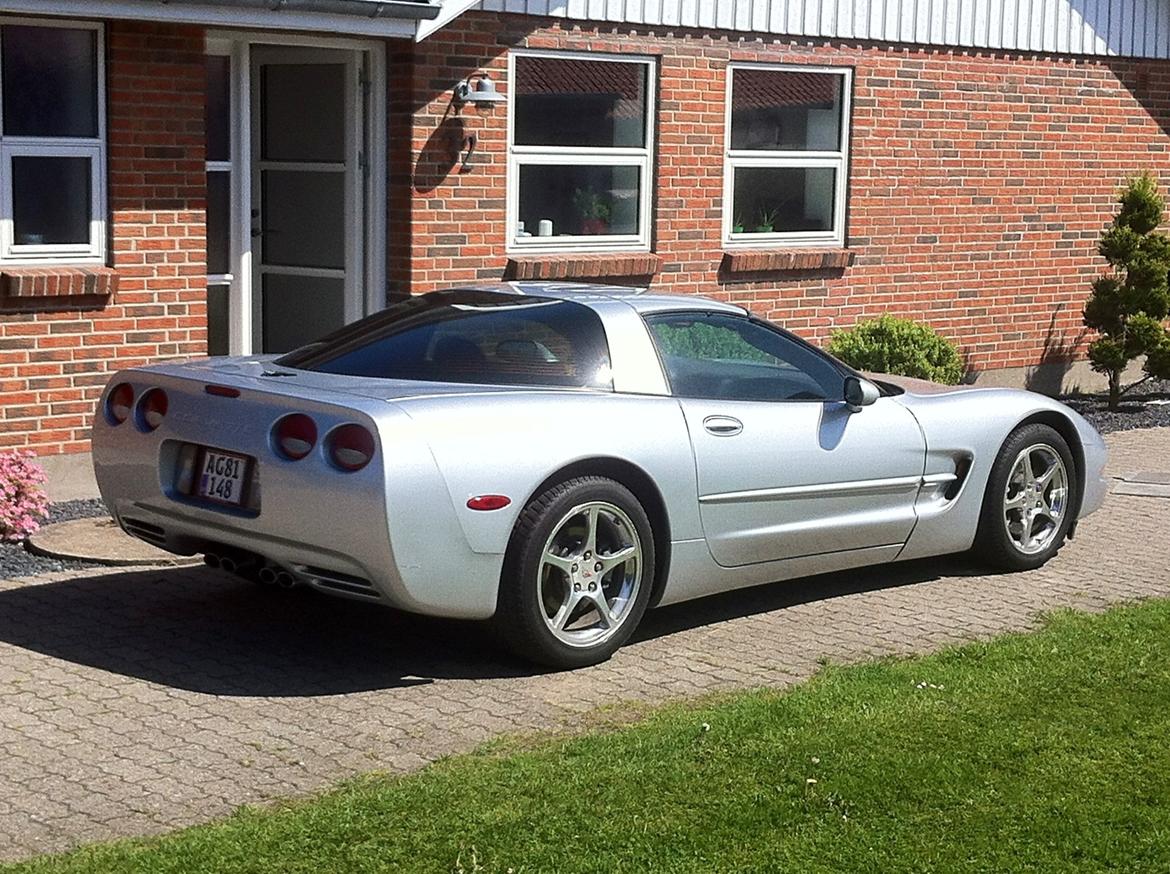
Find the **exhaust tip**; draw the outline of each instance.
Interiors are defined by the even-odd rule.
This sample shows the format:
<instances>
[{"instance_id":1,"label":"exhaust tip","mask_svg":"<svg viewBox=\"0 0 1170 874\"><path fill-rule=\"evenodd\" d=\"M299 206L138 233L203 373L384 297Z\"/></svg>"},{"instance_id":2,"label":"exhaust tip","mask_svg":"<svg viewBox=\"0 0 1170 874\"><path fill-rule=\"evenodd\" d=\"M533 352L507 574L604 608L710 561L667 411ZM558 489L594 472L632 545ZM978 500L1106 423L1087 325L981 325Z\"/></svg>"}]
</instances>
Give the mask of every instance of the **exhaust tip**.
<instances>
[{"instance_id":1,"label":"exhaust tip","mask_svg":"<svg viewBox=\"0 0 1170 874\"><path fill-rule=\"evenodd\" d=\"M281 571L276 576L276 582L281 588L288 589L294 588L297 584L296 579L289 573L285 571Z\"/></svg>"},{"instance_id":2,"label":"exhaust tip","mask_svg":"<svg viewBox=\"0 0 1170 874\"><path fill-rule=\"evenodd\" d=\"M219 565L221 569L229 573L236 573L238 569L237 562L233 558L225 556L220 559Z\"/></svg>"},{"instance_id":3,"label":"exhaust tip","mask_svg":"<svg viewBox=\"0 0 1170 874\"><path fill-rule=\"evenodd\" d=\"M269 566L265 566L259 570L258 575L259 580L263 583L271 585L277 583L277 574L275 570Z\"/></svg>"},{"instance_id":4,"label":"exhaust tip","mask_svg":"<svg viewBox=\"0 0 1170 874\"><path fill-rule=\"evenodd\" d=\"M220 557L218 555L211 553L204 554L204 562L208 567L215 568L219 568L222 566Z\"/></svg>"}]
</instances>

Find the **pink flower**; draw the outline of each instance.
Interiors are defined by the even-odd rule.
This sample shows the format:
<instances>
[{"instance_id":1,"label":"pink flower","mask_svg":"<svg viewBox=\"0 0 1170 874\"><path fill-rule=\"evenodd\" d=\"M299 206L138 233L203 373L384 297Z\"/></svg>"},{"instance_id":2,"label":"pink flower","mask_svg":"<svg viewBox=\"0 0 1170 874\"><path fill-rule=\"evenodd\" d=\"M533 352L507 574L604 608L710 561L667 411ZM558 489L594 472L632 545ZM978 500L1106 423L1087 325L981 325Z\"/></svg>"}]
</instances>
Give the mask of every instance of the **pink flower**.
<instances>
[{"instance_id":1,"label":"pink flower","mask_svg":"<svg viewBox=\"0 0 1170 874\"><path fill-rule=\"evenodd\" d=\"M48 517L49 500L41 487L46 480L45 471L36 463L34 453L26 450L16 450L8 452L0 452L0 540L22 541L37 530L43 520Z\"/></svg>"}]
</instances>

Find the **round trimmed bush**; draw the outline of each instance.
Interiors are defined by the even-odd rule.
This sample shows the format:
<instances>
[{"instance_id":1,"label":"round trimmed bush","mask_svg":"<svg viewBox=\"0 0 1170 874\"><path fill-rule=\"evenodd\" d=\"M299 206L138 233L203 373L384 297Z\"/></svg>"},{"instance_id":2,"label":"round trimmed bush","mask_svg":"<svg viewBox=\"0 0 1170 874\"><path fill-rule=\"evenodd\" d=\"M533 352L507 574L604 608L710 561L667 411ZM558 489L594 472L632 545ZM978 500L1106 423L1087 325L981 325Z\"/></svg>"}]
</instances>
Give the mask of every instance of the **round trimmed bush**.
<instances>
[{"instance_id":1,"label":"round trimmed bush","mask_svg":"<svg viewBox=\"0 0 1170 874\"><path fill-rule=\"evenodd\" d=\"M901 375L952 385L959 383L964 371L963 361L955 345L926 325L886 314L877 319L860 322L852 328L834 331L826 348L831 354L858 370Z\"/></svg>"}]
</instances>

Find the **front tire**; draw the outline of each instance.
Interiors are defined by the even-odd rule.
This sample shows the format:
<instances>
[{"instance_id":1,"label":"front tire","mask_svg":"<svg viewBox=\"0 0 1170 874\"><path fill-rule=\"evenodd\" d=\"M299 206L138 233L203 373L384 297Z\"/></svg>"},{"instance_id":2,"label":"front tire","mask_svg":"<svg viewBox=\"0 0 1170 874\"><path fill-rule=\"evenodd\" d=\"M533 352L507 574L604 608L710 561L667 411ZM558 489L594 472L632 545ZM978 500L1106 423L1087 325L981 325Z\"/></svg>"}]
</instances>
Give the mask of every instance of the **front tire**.
<instances>
[{"instance_id":1,"label":"front tire","mask_svg":"<svg viewBox=\"0 0 1170 874\"><path fill-rule=\"evenodd\" d=\"M992 468L986 489L975 547L976 555L991 566L1007 570L1026 570L1041 566L1057 553L1064 542L1073 520L1075 497L1077 493L1076 468L1067 442L1056 430L1047 425L1037 423L1021 427L1010 434Z\"/></svg>"},{"instance_id":2,"label":"front tire","mask_svg":"<svg viewBox=\"0 0 1170 874\"><path fill-rule=\"evenodd\" d=\"M653 532L649 518L639 501L625 486L602 476L585 476L557 484L532 500L519 518L506 556L494 622L504 643L524 658L557 668L573 668L603 662L630 638L644 614L650 597L655 568Z\"/></svg>"}]
</instances>

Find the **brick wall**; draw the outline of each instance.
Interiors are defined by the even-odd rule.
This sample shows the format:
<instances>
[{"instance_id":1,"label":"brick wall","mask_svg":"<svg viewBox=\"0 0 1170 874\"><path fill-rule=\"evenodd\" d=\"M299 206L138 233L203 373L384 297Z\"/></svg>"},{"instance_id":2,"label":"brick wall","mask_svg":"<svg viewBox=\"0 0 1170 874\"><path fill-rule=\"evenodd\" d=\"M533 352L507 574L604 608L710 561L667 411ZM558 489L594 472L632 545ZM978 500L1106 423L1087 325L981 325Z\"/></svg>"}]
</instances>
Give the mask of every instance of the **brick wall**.
<instances>
[{"instance_id":1,"label":"brick wall","mask_svg":"<svg viewBox=\"0 0 1170 874\"><path fill-rule=\"evenodd\" d=\"M38 293L32 279L13 271L0 293L0 449L28 445L43 455L87 449L88 428L97 397L113 370L162 358L206 353L205 275L204 86L203 31L197 28L114 23L107 29L108 147L111 271L96 271L98 283L72 271L58 271L51 296ZM113 294L91 293L112 288Z\"/></svg>"},{"instance_id":2,"label":"brick wall","mask_svg":"<svg viewBox=\"0 0 1170 874\"><path fill-rule=\"evenodd\" d=\"M654 250L661 262L652 284L662 290L704 293L743 304L813 338L887 310L925 320L958 341L976 370L1027 366L1070 358L1084 350L1079 314L1091 279L1104 266L1095 253L1095 240L1112 215L1116 190L1126 176L1150 168L1170 183L1170 63L1059 57L710 35L681 29L620 26L580 27L518 16L468 13L418 46L412 77L414 181L409 208L399 205L390 223L404 238L409 219L411 272L395 271L415 293L456 282L504 276L506 111L465 108L456 117L448 110L452 83L485 68L504 89L509 47L641 53L659 57L658 168ZM855 80L848 236L852 265L818 269L730 270L720 243L726 66L730 60L854 66ZM451 142L472 130L479 135L478 167L468 175L451 168ZM784 253L759 265L808 263Z\"/></svg>"}]
</instances>

